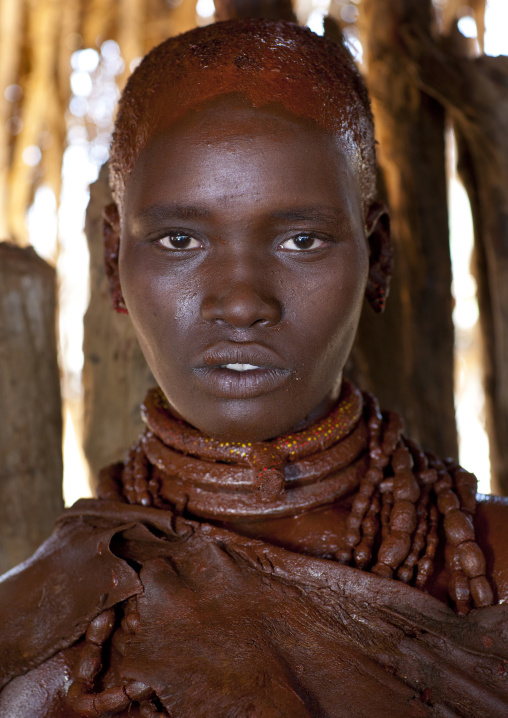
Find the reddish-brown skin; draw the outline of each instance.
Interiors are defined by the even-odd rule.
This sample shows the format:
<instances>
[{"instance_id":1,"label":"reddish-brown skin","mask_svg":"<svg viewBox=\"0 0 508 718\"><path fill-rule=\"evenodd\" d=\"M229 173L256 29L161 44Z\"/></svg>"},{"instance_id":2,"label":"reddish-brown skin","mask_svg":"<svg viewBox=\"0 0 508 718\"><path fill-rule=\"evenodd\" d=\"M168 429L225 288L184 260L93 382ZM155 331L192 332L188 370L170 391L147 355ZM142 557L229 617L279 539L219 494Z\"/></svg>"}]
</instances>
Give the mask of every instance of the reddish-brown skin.
<instances>
[{"instance_id":1,"label":"reddish-brown skin","mask_svg":"<svg viewBox=\"0 0 508 718\"><path fill-rule=\"evenodd\" d=\"M221 51L231 60L235 44L216 45L217 30L207 30L208 48L197 45L191 53L198 61L185 60L179 90L162 86L154 62L137 105L149 98L150 117L134 112L132 91L121 112L130 112L130 130L117 138L113 156L117 195L122 212L109 208L106 227L108 269L117 305L128 309L149 364L175 414L212 437L225 441L258 442L304 427L328 414L339 394L343 368L355 334L365 290L372 285L371 299L385 297L389 279L387 221L383 208L373 202L357 150L366 137L359 125L352 128L357 140L340 135L340 121L351 116L348 93L335 92L333 112L309 91L313 81L326 85L327 63L307 83L300 77L297 93L284 78L242 93L231 93L236 75L230 65L220 74ZM166 600L178 582L178 563L161 561L168 592L147 605L150 594L160 586L147 568L139 590L141 608L157 604L165 618L147 645L160 637L165 650L174 643L162 639L175 623L184 627L175 638L183 646L176 661L161 661L157 650L137 662L135 669L142 669L147 659L155 662L153 673L190 660L190 669L172 677L174 687L197 680L185 699L203 701L201 652L210 658L209 642L225 665L235 665L236 645L250 647L249 622L253 614L259 627L284 604L278 593L250 579L242 564L234 564L235 585L220 583L222 563L230 570L231 558L214 548L200 563L184 543L185 562L194 572L191 581L204 581L203 595L186 584L166 616ZM221 525L241 535L250 536L301 554L331 558L341 545L355 496L291 517L229 520ZM31 686L43 684L45 696L39 696L38 715L69 715L59 698L65 672L96 676L99 664L86 670L84 653L71 647L28 675L12 682L6 689L8 706L32 694ZM508 550L504 536L508 510L504 500L481 502L476 515L477 540L485 554L497 601L508 600ZM198 101L185 100L185 84L195 93L195 79L210 61L214 82L224 76L225 85L205 85ZM239 702L247 693L241 686L251 678L250 663L247 670L217 675ZM437 555L437 571L429 588L432 595L445 601L448 581L442 556ZM382 692L390 701L391 675L385 671L376 687L364 673L371 705ZM424 692L407 714L399 695L396 715L428 715L422 706L431 696ZM283 622L299 626L301 605L287 600ZM229 649L224 630L232 616L240 616L234 649ZM282 694L283 715L297 715L293 694ZM247 375L220 367L234 363L257 365L258 369ZM244 52L236 57L236 69L254 67L253 58ZM354 586L362 584L363 574L340 566ZM116 502L110 510L128 523L129 508ZM287 689L279 674L281 661L273 661L274 683ZM401 596L412 590L415 607L423 594L396 583ZM122 701L121 676L110 678L118 700ZM344 658L356 662L356 649L344 643ZM143 618L134 617L141 629L151 623L150 609ZM86 686L81 696L75 683L79 700L94 701ZM240 44L249 44L249 26L244 25ZM245 597L249 620L245 620L238 594ZM315 645L317 656L324 650L324 633ZM92 656L101 652L92 641L86 648ZM364 692L361 679L348 690ZM89 575L86 588L93 593L94 575ZM274 92L287 93L287 101L277 101ZM261 663L272 659L266 650L260 657ZM250 715L276 715L262 709ZM301 627L318 628L308 619ZM362 122L371 123L365 108ZM262 702L263 691L252 692ZM254 62L264 59L260 49ZM191 659L198 655L198 670Z\"/></svg>"},{"instance_id":2,"label":"reddish-brown skin","mask_svg":"<svg viewBox=\"0 0 508 718\"><path fill-rule=\"evenodd\" d=\"M388 239L381 207L368 204L365 215L353 166L337 139L309 121L294 117L281 107L253 108L248 99L228 94L183 117L169 128L156 128L141 152L126 186L121 223L119 285L148 361L174 413L207 434L230 441L263 441L326 415L336 398L343 366L355 332L369 271L388 283L379 258ZM228 523L229 528L285 546L314 551L328 543L328 554L340 544L351 499L343 503L292 519ZM508 597L508 585L504 571L508 558L502 535L489 524L495 508L485 503L479 511L483 531L477 540L491 558L494 585L498 601ZM201 369L210 366L213 374L226 373L217 365L238 362L259 365L266 350L270 365L287 373L280 383L258 376L249 387L236 372L227 372L227 389ZM448 581L443 556L438 556L438 569L428 589L437 597L446 601ZM302 235L318 238L309 251L296 249L292 238ZM323 538L316 537L316 526L323 524ZM336 216L324 219L329 210Z\"/></svg>"},{"instance_id":3,"label":"reddish-brown skin","mask_svg":"<svg viewBox=\"0 0 508 718\"><path fill-rule=\"evenodd\" d=\"M113 189L119 204L123 201L125 184L140 152L152 135L154 127L165 128L194 109L224 94L240 93L258 108L278 104L297 117L311 119L324 129L339 137L353 164L362 190L362 200L371 201L375 193L375 171L374 130L367 92L352 57L346 49L297 25L253 19L223 22L192 30L175 38L171 38L151 51L130 78L120 101L110 158L110 175Z\"/></svg>"},{"instance_id":4,"label":"reddish-brown skin","mask_svg":"<svg viewBox=\"0 0 508 718\"><path fill-rule=\"evenodd\" d=\"M206 109L190 113L169 128L155 134L140 153L126 187L121 225L119 276L124 299L148 362L174 413L205 433L232 441L260 441L282 434L304 421L313 421L328 412L338 395L342 368L351 348L362 305L369 268L369 245L365 234L375 232L380 212L369 215L367 231L356 176L335 138L312 123L293 118L283 108L255 109L243 98L219 98ZM261 367L259 371L246 374L219 369L219 365L242 363ZM294 238L310 247L299 250Z\"/></svg>"}]
</instances>

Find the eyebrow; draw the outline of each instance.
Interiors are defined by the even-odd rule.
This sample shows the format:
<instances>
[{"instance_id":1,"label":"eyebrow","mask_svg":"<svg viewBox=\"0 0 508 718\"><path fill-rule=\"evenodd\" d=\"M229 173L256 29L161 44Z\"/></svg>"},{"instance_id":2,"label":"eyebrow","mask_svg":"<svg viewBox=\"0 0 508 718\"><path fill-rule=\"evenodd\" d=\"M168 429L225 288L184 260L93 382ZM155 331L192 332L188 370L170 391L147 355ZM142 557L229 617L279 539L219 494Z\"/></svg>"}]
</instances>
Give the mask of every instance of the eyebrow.
<instances>
[{"instance_id":1,"label":"eyebrow","mask_svg":"<svg viewBox=\"0 0 508 718\"><path fill-rule=\"evenodd\" d=\"M190 205L160 204L154 204L140 211L135 217L135 221L143 223L148 222L163 222L173 218L190 219L201 219L211 217L212 211L205 207Z\"/></svg>"},{"instance_id":2,"label":"eyebrow","mask_svg":"<svg viewBox=\"0 0 508 718\"><path fill-rule=\"evenodd\" d=\"M135 224L157 224L166 222L173 219L190 220L211 218L214 213L212 209L203 206L159 203L147 207L139 212L134 218ZM329 222L343 221L348 216L344 212L334 208L319 206L310 206L277 210L269 215L272 219L296 222L308 221Z\"/></svg>"},{"instance_id":3,"label":"eyebrow","mask_svg":"<svg viewBox=\"0 0 508 718\"><path fill-rule=\"evenodd\" d=\"M278 210L271 215L276 219L295 221L307 221L311 220L315 221L332 222L343 220L346 218L346 214L338 209L319 206L314 207L289 209L285 210Z\"/></svg>"}]
</instances>

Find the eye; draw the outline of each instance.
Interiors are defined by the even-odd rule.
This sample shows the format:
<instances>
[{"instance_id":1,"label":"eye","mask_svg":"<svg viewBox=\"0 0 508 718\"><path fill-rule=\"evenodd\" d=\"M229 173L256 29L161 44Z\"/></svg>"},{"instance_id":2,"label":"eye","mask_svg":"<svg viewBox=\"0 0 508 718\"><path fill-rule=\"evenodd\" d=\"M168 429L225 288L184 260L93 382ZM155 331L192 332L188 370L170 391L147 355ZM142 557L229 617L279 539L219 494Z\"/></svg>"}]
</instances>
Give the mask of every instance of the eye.
<instances>
[{"instance_id":1,"label":"eye","mask_svg":"<svg viewBox=\"0 0 508 718\"><path fill-rule=\"evenodd\" d=\"M310 251L318 249L324 246L326 242L313 235L307 234L300 234L281 243L280 247L286 250L295 251Z\"/></svg>"},{"instance_id":2,"label":"eye","mask_svg":"<svg viewBox=\"0 0 508 718\"><path fill-rule=\"evenodd\" d=\"M182 233L178 233L169 234L157 240L160 245L170 250L186 250L199 248L201 245L199 241L192 236Z\"/></svg>"}]
</instances>

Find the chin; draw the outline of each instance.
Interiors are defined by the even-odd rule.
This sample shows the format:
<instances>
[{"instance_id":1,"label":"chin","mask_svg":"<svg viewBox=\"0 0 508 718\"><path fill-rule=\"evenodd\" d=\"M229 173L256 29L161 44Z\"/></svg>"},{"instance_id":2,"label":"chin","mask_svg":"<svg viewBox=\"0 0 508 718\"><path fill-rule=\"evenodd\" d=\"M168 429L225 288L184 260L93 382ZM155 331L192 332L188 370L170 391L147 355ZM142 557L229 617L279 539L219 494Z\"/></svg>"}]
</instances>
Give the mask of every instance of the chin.
<instances>
[{"instance_id":1,"label":"chin","mask_svg":"<svg viewBox=\"0 0 508 718\"><path fill-rule=\"evenodd\" d=\"M228 402L228 406L213 409L208 413L214 418L208 421L204 411L194 416L186 418L184 414L180 414L186 421L202 432L216 439L234 443L257 442L269 440L287 432L298 423L299 418L287 417L286 421L273 411L274 401L270 400L270 407L252 411L253 407L246 400L234 402Z\"/></svg>"}]
</instances>

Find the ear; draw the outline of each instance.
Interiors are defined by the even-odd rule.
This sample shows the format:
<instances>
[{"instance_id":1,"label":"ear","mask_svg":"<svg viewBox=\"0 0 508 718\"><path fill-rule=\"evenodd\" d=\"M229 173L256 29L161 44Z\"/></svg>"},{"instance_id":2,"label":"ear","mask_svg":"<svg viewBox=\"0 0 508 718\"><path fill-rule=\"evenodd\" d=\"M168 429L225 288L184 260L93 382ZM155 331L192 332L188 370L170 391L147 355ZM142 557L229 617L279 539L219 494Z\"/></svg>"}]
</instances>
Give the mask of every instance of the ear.
<instances>
[{"instance_id":1,"label":"ear","mask_svg":"<svg viewBox=\"0 0 508 718\"><path fill-rule=\"evenodd\" d=\"M368 279L366 289L366 297L373 310L377 313L383 312L389 292L389 288L393 267L393 248L390 237L390 220L386 205L374 201L369 207L366 218L366 232L370 250L370 262Z\"/></svg>"},{"instance_id":2,"label":"ear","mask_svg":"<svg viewBox=\"0 0 508 718\"><path fill-rule=\"evenodd\" d=\"M108 280L110 292L113 302L113 307L117 313L128 313L123 297L120 283L118 262L120 243L120 219L117 205L113 202L106 206L103 211L104 264L106 276Z\"/></svg>"}]
</instances>

